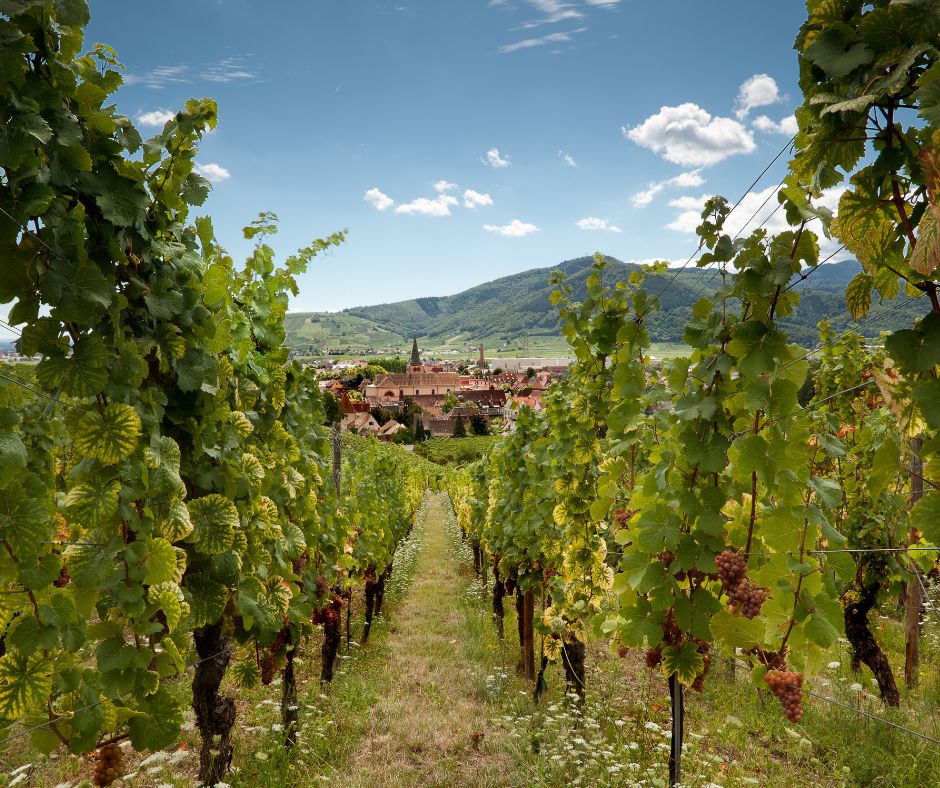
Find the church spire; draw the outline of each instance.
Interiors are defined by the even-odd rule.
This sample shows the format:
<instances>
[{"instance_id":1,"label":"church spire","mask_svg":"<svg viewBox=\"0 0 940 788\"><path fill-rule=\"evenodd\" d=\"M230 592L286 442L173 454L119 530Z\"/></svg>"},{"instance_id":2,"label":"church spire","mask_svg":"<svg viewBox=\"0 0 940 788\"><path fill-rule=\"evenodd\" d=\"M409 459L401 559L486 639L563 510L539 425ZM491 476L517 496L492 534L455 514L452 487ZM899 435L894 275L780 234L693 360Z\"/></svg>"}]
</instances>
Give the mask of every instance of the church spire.
<instances>
[{"instance_id":1,"label":"church spire","mask_svg":"<svg viewBox=\"0 0 940 788\"><path fill-rule=\"evenodd\" d=\"M411 353L411 357L409 366L416 367L421 367L422 365L416 338L415 336L413 339L413 344Z\"/></svg>"}]
</instances>

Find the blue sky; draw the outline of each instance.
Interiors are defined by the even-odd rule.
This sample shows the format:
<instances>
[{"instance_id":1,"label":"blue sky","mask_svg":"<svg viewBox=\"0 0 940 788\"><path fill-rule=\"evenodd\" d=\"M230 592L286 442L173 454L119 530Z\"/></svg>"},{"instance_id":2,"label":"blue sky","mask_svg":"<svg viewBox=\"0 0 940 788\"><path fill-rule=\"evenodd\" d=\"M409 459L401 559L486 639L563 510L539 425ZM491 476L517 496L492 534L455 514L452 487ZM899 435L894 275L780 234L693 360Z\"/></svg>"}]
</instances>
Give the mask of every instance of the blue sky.
<instances>
[{"instance_id":1,"label":"blue sky","mask_svg":"<svg viewBox=\"0 0 940 788\"><path fill-rule=\"evenodd\" d=\"M204 140L198 161L216 185L203 211L212 215L221 242L238 257L249 249L239 229L263 209L278 213L282 226L273 244L282 256L312 239L346 227L349 240L306 273L292 310L323 310L452 293L493 278L599 251L627 260L661 258L684 261L695 247L694 218L705 194L721 193L735 200L792 134L792 112L799 99L793 38L806 12L801 2L662 0L356 0L305 2L233 0L162 0L159 4L92 0L86 45L101 41L114 47L128 71L117 105L148 134L160 129L162 113L176 111L189 96L216 98L220 109L219 129ZM784 155L738 212L743 222L786 171Z\"/></svg>"}]
</instances>

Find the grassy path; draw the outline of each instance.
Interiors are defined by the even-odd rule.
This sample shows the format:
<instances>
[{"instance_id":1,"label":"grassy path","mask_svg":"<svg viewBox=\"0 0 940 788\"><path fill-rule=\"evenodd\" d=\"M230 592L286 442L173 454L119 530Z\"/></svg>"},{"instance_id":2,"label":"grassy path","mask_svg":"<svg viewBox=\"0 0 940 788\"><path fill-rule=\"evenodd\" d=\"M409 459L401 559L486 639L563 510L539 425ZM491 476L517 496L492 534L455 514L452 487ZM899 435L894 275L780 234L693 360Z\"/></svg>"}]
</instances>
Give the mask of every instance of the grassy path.
<instances>
[{"instance_id":1,"label":"grassy path","mask_svg":"<svg viewBox=\"0 0 940 788\"><path fill-rule=\"evenodd\" d=\"M504 731L487 726L486 719L494 712L478 694L478 684L469 673L468 652L472 651L460 596L466 586L463 571L452 556L452 545L442 523L444 501L438 496L431 498L422 546L410 590L395 611L394 624L385 643L386 658L377 681L377 700L368 712L367 729L359 750L353 754L346 774L339 774L342 784L364 786L501 786L517 784L516 766Z\"/></svg>"}]
</instances>

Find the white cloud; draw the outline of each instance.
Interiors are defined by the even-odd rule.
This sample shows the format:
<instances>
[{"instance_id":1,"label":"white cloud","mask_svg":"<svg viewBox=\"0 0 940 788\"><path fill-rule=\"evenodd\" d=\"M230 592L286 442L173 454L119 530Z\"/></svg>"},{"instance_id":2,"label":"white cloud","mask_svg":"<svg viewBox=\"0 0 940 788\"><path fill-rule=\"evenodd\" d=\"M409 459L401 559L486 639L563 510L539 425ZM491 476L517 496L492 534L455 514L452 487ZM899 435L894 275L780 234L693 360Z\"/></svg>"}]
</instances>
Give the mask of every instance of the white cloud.
<instances>
[{"instance_id":1,"label":"white cloud","mask_svg":"<svg viewBox=\"0 0 940 788\"><path fill-rule=\"evenodd\" d=\"M790 115L783 118L778 122L773 121L767 115L759 115L753 119L752 124L754 128L763 133L772 133L793 136L798 132L798 123L794 115Z\"/></svg>"},{"instance_id":2,"label":"white cloud","mask_svg":"<svg viewBox=\"0 0 940 788\"><path fill-rule=\"evenodd\" d=\"M434 189L438 192L445 192L457 188L457 184L449 182L445 180L440 180L433 184Z\"/></svg>"},{"instance_id":3,"label":"white cloud","mask_svg":"<svg viewBox=\"0 0 940 788\"><path fill-rule=\"evenodd\" d=\"M487 151L485 158L481 158L481 162L495 168L507 168L510 164L510 160L508 156L502 157L501 156L497 148L493 147Z\"/></svg>"},{"instance_id":4,"label":"white cloud","mask_svg":"<svg viewBox=\"0 0 940 788\"><path fill-rule=\"evenodd\" d=\"M239 57L230 57L209 65L200 76L206 81L225 83L234 81L254 79L258 74L248 69L243 58Z\"/></svg>"},{"instance_id":5,"label":"white cloud","mask_svg":"<svg viewBox=\"0 0 940 788\"><path fill-rule=\"evenodd\" d=\"M140 84L157 90L168 84L178 84L190 82L188 74L189 67L185 65L160 66L148 72L139 74L129 73L124 76L124 84L129 85Z\"/></svg>"},{"instance_id":6,"label":"white cloud","mask_svg":"<svg viewBox=\"0 0 940 788\"><path fill-rule=\"evenodd\" d=\"M559 149L558 153L558 157L567 165L573 167L577 167L577 163L571 155Z\"/></svg>"},{"instance_id":7,"label":"white cloud","mask_svg":"<svg viewBox=\"0 0 940 788\"><path fill-rule=\"evenodd\" d=\"M500 226L488 224L484 225L483 229L488 232L497 233L504 236L513 237L522 237L538 231L539 229L536 225L529 223L522 222L517 219L513 219L509 224Z\"/></svg>"},{"instance_id":8,"label":"white cloud","mask_svg":"<svg viewBox=\"0 0 940 788\"><path fill-rule=\"evenodd\" d=\"M167 122L175 117L175 113L168 110L158 109L152 111L139 113L137 116L137 123L142 126L153 127L163 127Z\"/></svg>"},{"instance_id":9,"label":"white cloud","mask_svg":"<svg viewBox=\"0 0 940 788\"><path fill-rule=\"evenodd\" d=\"M193 167L195 171L213 183L218 183L227 179L230 177L230 172L224 167L216 163L207 163L205 164L197 164Z\"/></svg>"},{"instance_id":10,"label":"white cloud","mask_svg":"<svg viewBox=\"0 0 940 788\"><path fill-rule=\"evenodd\" d=\"M640 124L631 128L623 127L622 132L626 138L661 155L665 160L681 165L702 167L716 164L733 155L750 153L756 149L752 133L736 120L712 115L694 103L685 103L675 107L665 106Z\"/></svg>"},{"instance_id":11,"label":"white cloud","mask_svg":"<svg viewBox=\"0 0 940 788\"><path fill-rule=\"evenodd\" d=\"M367 190L364 195L363 199L375 207L378 211L385 211L394 204L394 200L377 188L374 187Z\"/></svg>"},{"instance_id":12,"label":"white cloud","mask_svg":"<svg viewBox=\"0 0 940 788\"><path fill-rule=\"evenodd\" d=\"M582 27L566 32L560 32L548 34L540 37L527 39L499 47L499 53L510 53L518 50L540 46L551 43L570 41L572 35L586 31L587 27Z\"/></svg>"},{"instance_id":13,"label":"white cloud","mask_svg":"<svg viewBox=\"0 0 940 788\"><path fill-rule=\"evenodd\" d=\"M621 0L585 0L586 4L590 6L597 6L601 7L612 8L616 6Z\"/></svg>"},{"instance_id":14,"label":"white cloud","mask_svg":"<svg viewBox=\"0 0 940 788\"><path fill-rule=\"evenodd\" d=\"M576 222L576 225L583 230L602 230L617 233L623 232L620 228L615 225L609 224L607 220L594 217L587 217Z\"/></svg>"},{"instance_id":15,"label":"white cloud","mask_svg":"<svg viewBox=\"0 0 940 788\"><path fill-rule=\"evenodd\" d=\"M740 86L736 104L736 118L741 119L746 117L752 108L776 104L783 100L775 80L767 74L756 74L748 79Z\"/></svg>"},{"instance_id":16,"label":"white cloud","mask_svg":"<svg viewBox=\"0 0 940 788\"><path fill-rule=\"evenodd\" d=\"M415 199L408 203L402 204L395 208L395 212L399 214L418 214L439 217L450 215L450 206L458 205L458 200L451 195L441 192L438 196L432 199L422 197Z\"/></svg>"},{"instance_id":17,"label":"white cloud","mask_svg":"<svg viewBox=\"0 0 940 788\"><path fill-rule=\"evenodd\" d=\"M705 183L705 179L699 174L700 170L696 169L688 172L684 172L672 178L657 182L650 183L648 189L636 193L630 198L634 207L644 207L652 202L655 196L665 188L671 186L676 186L680 188L692 188L700 186Z\"/></svg>"},{"instance_id":18,"label":"white cloud","mask_svg":"<svg viewBox=\"0 0 940 788\"><path fill-rule=\"evenodd\" d=\"M742 232L746 234L761 226L771 235L792 229L787 223L784 210L778 207L779 203L775 196L778 186L771 186L759 191L751 192L745 196L741 203L728 218L724 226L724 231L732 236ZM669 206L681 210L676 218L665 226L669 229L690 234L694 233L701 220L700 215L709 194L685 195L670 201ZM836 211L844 186L824 191L821 197L814 202L819 206ZM820 236L821 258L837 248L837 244ZM819 225L814 223L808 227L818 232Z\"/></svg>"},{"instance_id":19,"label":"white cloud","mask_svg":"<svg viewBox=\"0 0 940 788\"><path fill-rule=\"evenodd\" d=\"M489 206L493 205L493 201L491 197L488 193L481 193L471 189L466 189L463 194L463 205L467 208L475 208L479 206Z\"/></svg>"},{"instance_id":20,"label":"white cloud","mask_svg":"<svg viewBox=\"0 0 940 788\"><path fill-rule=\"evenodd\" d=\"M523 23L520 28L531 28L547 24L551 24L570 19L579 19L583 17L583 13L573 8L570 3L561 2L561 0L525 0L528 4L543 14L543 18Z\"/></svg>"}]
</instances>

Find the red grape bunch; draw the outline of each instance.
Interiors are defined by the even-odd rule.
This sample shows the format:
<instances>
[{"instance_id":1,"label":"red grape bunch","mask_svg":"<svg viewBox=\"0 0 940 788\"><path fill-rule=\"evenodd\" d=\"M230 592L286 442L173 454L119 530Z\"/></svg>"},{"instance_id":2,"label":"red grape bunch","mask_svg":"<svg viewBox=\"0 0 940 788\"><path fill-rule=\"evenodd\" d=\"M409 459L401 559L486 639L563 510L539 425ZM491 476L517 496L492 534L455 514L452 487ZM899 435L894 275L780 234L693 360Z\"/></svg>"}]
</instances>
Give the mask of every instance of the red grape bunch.
<instances>
[{"instance_id":1,"label":"red grape bunch","mask_svg":"<svg viewBox=\"0 0 940 788\"><path fill-rule=\"evenodd\" d=\"M745 618L752 619L760 613L761 608L767 597L767 592L750 581L746 576L747 568L745 559L740 554L730 550L725 550L715 558L716 565L723 589L729 600L728 605L733 609L738 610Z\"/></svg>"},{"instance_id":2,"label":"red grape bunch","mask_svg":"<svg viewBox=\"0 0 940 788\"><path fill-rule=\"evenodd\" d=\"M286 639L288 630L284 627L277 635L274 641L266 653L260 664L261 674L261 683L266 686L269 685L276 675L279 667L279 652Z\"/></svg>"},{"instance_id":3,"label":"red grape bunch","mask_svg":"<svg viewBox=\"0 0 940 788\"><path fill-rule=\"evenodd\" d=\"M92 781L95 786L109 786L123 774L122 751L116 743L109 743L100 748Z\"/></svg>"},{"instance_id":4,"label":"red grape bunch","mask_svg":"<svg viewBox=\"0 0 940 788\"><path fill-rule=\"evenodd\" d=\"M803 717L802 696L801 688L803 681L803 673L780 670L770 670L764 675L764 680L777 698L781 701L784 713L788 720L795 723L799 722Z\"/></svg>"}]
</instances>

